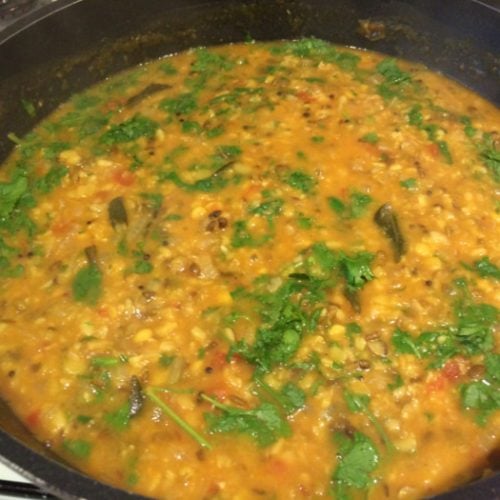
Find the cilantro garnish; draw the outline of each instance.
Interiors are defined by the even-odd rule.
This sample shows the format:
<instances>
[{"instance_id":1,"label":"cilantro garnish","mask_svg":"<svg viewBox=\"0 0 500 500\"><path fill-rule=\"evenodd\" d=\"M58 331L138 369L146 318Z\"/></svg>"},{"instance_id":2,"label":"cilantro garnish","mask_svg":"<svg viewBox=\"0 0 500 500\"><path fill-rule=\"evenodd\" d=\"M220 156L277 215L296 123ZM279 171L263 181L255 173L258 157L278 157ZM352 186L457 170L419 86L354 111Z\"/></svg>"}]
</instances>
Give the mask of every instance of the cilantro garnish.
<instances>
[{"instance_id":1,"label":"cilantro garnish","mask_svg":"<svg viewBox=\"0 0 500 500\"><path fill-rule=\"evenodd\" d=\"M482 380L461 385L460 391L462 406L466 409L471 409L477 412L476 420L480 425L484 425L490 414L495 411L500 409L500 354L489 353L485 357L485 365L486 373Z\"/></svg>"},{"instance_id":2,"label":"cilantro garnish","mask_svg":"<svg viewBox=\"0 0 500 500\"><path fill-rule=\"evenodd\" d=\"M210 433L232 433L247 434L256 441L258 445L263 447L268 446L283 437L289 437L291 434L291 429L286 419L275 405L268 402L264 402L252 409L247 410L219 403L218 401L206 395L202 395L203 399L209 402L216 408L222 411L218 414L210 413L205 413L205 417Z\"/></svg>"},{"instance_id":3,"label":"cilantro garnish","mask_svg":"<svg viewBox=\"0 0 500 500\"><path fill-rule=\"evenodd\" d=\"M395 59L391 58L386 58L379 63L376 68L377 73L383 76L384 80L381 84L378 85L378 93L386 100L396 97L402 97L402 92L408 84L412 83L412 79L410 74L400 69Z\"/></svg>"},{"instance_id":4,"label":"cilantro garnish","mask_svg":"<svg viewBox=\"0 0 500 500\"><path fill-rule=\"evenodd\" d=\"M500 280L500 268L492 262L490 261L489 257L485 256L473 262L472 266L465 265L466 268L471 270L477 273L480 277L487 278L491 278L496 280Z\"/></svg>"},{"instance_id":5,"label":"cilantro garnish","mask_svg":"<svg viewBox=\"0 0 500 500\"><path fill-rule=\"evenodd\" d=\"M286 184L287 184L293 188L298 190L306 194L310 193L314 189L316 182L313 177L306 173L298 170L297 170L290 173L285 179Z\"/></svg>"},{"instance_id":6,"label":"cilantro garnish","mask_svg":"<svg viewBox=\"0 0 500 500\"><path fill-rule=\"evenodd\" d=\"M74 279L72 285L73 298L77 301L86 303L89 305L95 305L102 294L102 273L96 264L90 263L79 270Z\"/></svg>"},{"instance_id":7,"label":"cilantro garnish","mask_svg":"<svg viewBox=\"0 0 500 500\"><path fill-rule=\"evenodd\" d=\"M438 140L437 135L439 128L437 125L430 123L426 123L423 117L421 110L422 109L421 105L417 104L410 109L408 113L408 121L410 125L412 125L425 132L429 140L437 145L439 151L447 164L453 164L453 159L447 143L443 140Z\"/></svg>"},{"instance_id":8,"label":"cilantro garnish","mask_svg":"<svg viewBox=\"0 0 500 500\"><path fill-rule=\"evenodd\" d=\"M335 440L339 446L338 457L338 464L335 471L332 476L332 488L336 498L339 500L347 500L349 497L348 493L350 488L361 489L367 489L374 481L370 474L377 468L379 461L379 454L372 440L360 432L355 432L353 437L350 438L340 433L335 433Z\"/></svg>"},{"instance_id":9,"label":"cilantro garnish","mask_svg":"<svg viewBox=\"0 0 500 500\"><path fill-rule=\"evenodd\" d=\"M358 394L344 390L344 398L350 411L354 413L361 413L365 414L376 430L382 440L389 451L393 451L394 449L393 445L383 427L377 418L373 413L369 407L371 400L370 396L366 394Z\"/></svg>"},{"instance_id":10,"label":"cilantro garnish","mask_svg":"<svg viewBox=\"0 0 500 500\"><path fill-rule=\"evenodd\" d=\"M455 305L455 321L452 325L444 326L437 331L427 331L415 336L396 328L391 340L393 346L398 353L412 354L421 359L431 359L430 368L438 368L443 366L447 360L457 355L472 356L487 353L493 348L493 330L499 319L499 312L494 306L483 303L469 303L460 298Z\"/></svg>"},{"instance_id":11,"label":"cilantro garnish","mask_svg":"<svg viewBox=\"0 0 500 500\"><path fill-rule=\"evenodd\" d=\"M130 142L142 137L150 139L153 138L159 126L156 122L146 117L139 115L137 115L132 118L119 124L113 125L101 136L100 141L102 144L111 145Z\"/></svg>"},{"instance_id":12,"label":"cilantro garnish","mask_svg":"<svg viewBox=\"0 0 500 500\"><path fill-rule=\"evenodd\" d=\"M357 219L364 216L373 200L370 195L357 191L351 191L348 201L344 201L336 197L329 197L328 202L330 209L333 211L343 219Z\"/></svg>"}]
</instances>

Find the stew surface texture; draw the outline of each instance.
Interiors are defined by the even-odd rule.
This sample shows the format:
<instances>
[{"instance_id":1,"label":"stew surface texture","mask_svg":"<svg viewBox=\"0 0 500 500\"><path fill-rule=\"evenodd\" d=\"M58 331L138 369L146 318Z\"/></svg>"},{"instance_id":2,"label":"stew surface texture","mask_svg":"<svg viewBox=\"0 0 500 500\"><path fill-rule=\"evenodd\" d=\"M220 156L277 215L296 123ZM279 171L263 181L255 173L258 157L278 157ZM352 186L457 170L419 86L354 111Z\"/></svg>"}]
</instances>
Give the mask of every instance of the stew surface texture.
<instances>
[{"instance_id":1,"label":"stew surface texture","mask_svg":"<svg viewBox=\"0 0 500 500\"><path fill-rule=\"evenodd\" d=\"M23 139L10 135L17 147L0 172L0 393L35 436L77 467L103 481L144 495L169 499L418 498L444 491L493 469L500 443L500 344L499 333L500 197L499 110L473 93L419 65L336 46L314 39L266 44L253 43L194 50L147 64L115 77L73 98ZM36 113L38 103L22 101L27 114Z\"/></svg>"}]
</instances>

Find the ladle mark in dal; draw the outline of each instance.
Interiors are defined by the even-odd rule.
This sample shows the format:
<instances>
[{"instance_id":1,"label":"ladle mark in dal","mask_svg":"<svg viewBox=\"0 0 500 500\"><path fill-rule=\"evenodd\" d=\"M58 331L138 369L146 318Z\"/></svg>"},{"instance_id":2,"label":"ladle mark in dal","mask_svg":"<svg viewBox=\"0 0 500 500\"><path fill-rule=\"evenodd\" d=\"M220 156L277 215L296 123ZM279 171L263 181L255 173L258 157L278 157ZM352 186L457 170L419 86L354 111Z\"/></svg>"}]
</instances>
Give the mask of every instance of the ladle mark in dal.
<instances>
[{"instance_id":1,"label":"ladle mark in dal","mask_svg":"<svg viewBox=\"0 0 500 500\"><path fill-rule=\"evenodd\" d=\"M293 42L236 45L194 50L133 69L76 96L24 138L10 137L19 144L3 170L0 185L0 371L2 395L38 438L84 471L104 481L149 496L169 498L251 498L255 497L416 498L443 491L488 471L490 458L498 448L500 358L498 347L499 214L498 183L500 178L499 111L481 98L421 66L310 39Z\"/></svg>"}]
</instances>

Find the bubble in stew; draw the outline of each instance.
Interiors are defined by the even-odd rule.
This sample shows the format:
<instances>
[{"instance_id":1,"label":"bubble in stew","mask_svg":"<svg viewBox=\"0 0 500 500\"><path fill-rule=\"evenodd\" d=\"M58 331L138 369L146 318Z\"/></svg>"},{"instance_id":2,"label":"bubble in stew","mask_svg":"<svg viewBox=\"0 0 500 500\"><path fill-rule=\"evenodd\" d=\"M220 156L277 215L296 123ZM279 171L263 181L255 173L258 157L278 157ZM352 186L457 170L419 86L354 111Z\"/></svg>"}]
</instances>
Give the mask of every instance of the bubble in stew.
<instances>
[{"instance_id":1,"label":"bubble in stew","mask_svg":"<svg viewBox=\"0 0 500 500\"><path fill-rule=\"evenodd\" d=\"M500 280L500 111L470 91L420 65L374 53L340 47L312 38L291 42L249 43L191 50L131 69L75 96L23 138L10 134L17 146L0 173L0 394L34 435L71 464L99 480L150 497L175 499L326 498L346 499L417 498L433 495L492 472L500 441L500 340L499 336ZM22 101L27 114L37 114L37 103Z\"/></svg>"}]
</instances>

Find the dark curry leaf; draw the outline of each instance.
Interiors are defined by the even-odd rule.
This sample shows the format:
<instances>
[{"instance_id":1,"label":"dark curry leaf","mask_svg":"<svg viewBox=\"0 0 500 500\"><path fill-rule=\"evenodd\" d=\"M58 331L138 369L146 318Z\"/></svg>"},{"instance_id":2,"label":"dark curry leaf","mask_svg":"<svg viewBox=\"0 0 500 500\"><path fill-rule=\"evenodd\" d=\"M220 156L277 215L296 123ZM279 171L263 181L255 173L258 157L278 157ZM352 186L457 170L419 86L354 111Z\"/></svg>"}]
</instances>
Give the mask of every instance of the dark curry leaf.
<instances>
[{"instance_id":1,"label":"dark curry leaf","mask_svg":"<svg viewBox=\"0 0 500 500\"><path fill-rule=\"evenodd\" d=\"M390 204L383 204L377 211L374 216L375 223L381 228L383 232L390 241L392 245L394 253L394 258L396 262L399 262L401 258L406 252L406 243L399 226L398 219L393 208Z\"/></svg>"},{"instance_id":2,"label":"dark curry leaf","mask_svg":"<svg viewBox=\"0 0 500 500\"><path fill-rule=\"evenodd\" d=\"M112 199L108 205L108 216L111 226L115 229L119 226L124 226L128 225L128 219L127 210L126 210L123 197L120 196Z\"/></svg>"}]
</instances>

